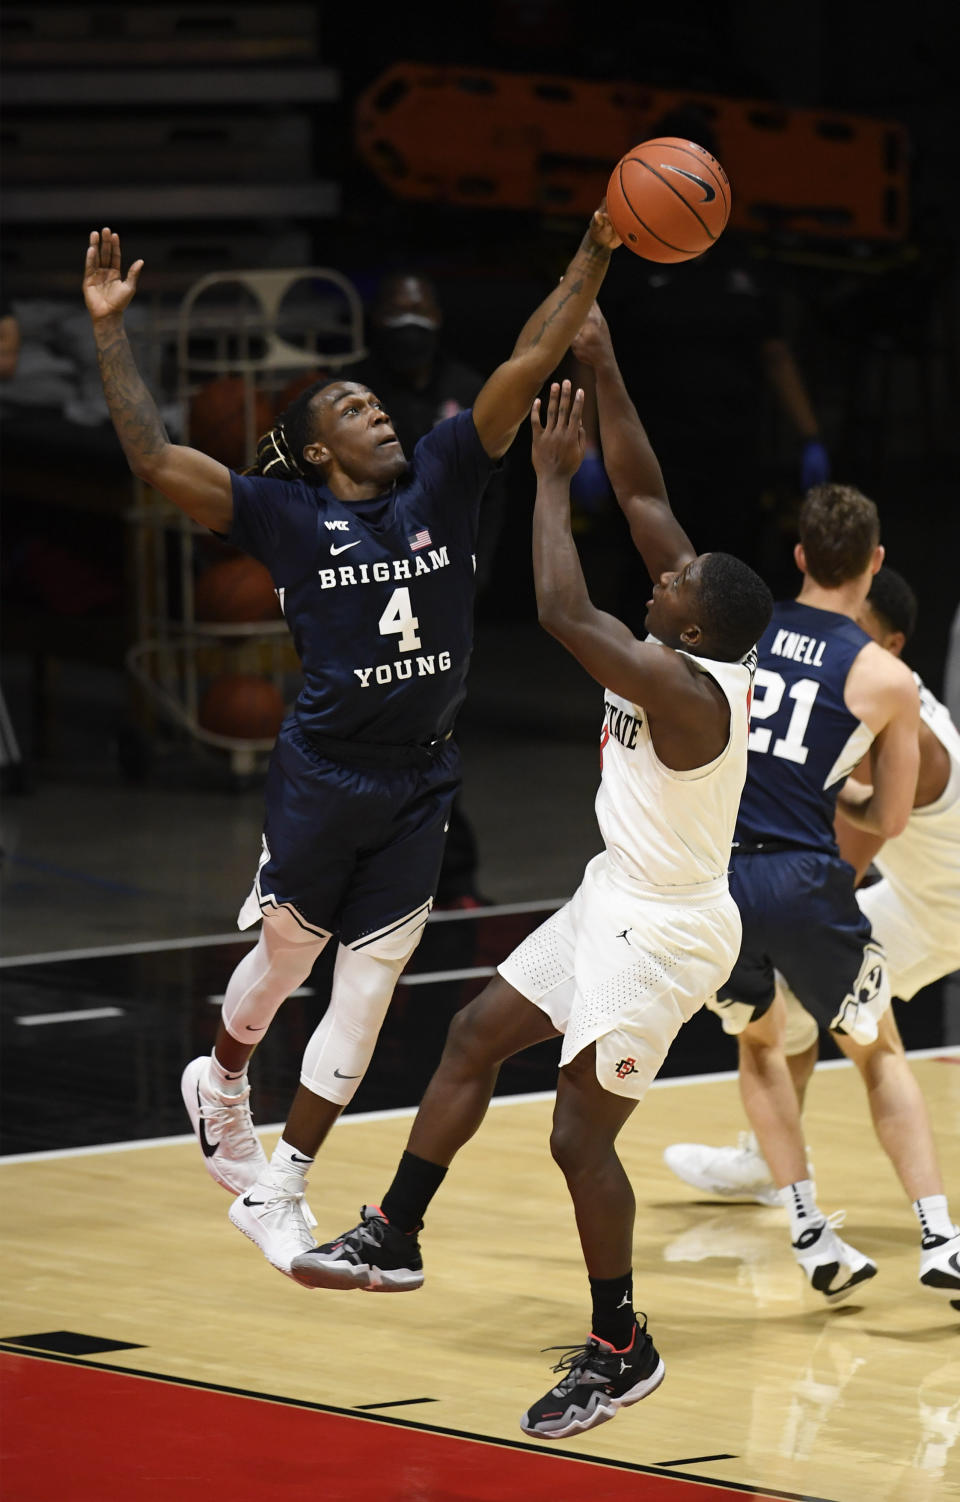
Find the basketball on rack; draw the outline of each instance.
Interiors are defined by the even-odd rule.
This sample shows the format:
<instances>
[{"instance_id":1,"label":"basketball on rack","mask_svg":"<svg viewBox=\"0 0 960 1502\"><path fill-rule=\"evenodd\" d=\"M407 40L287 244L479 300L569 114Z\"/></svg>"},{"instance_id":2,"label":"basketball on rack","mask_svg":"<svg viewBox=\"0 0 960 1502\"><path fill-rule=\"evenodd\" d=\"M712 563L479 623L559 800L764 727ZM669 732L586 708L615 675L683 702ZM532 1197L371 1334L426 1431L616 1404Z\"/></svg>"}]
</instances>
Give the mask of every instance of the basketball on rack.
<instances>
[{"instance_id":1,"label":"basketball on rack","mask_svg":"<svg viewBox=\"0 0 960 1502\"><path fill-rule=\"evenodd\" d=\"M212 733L239 740L269 740L276 737L285 714L283 697L270 679L251 674L231 674L214 679L203 694L198 711L198 722L203 729Z\"/></svg>"},{"instance_id":2,"label":"basketball on rack","mask_svg":"<svg viewBox=\"0 0 960 1502\"><path fill-rule=\"evenodd\" d=\"M253 418L254 431L248 434L246 424L245 382L241 376L221 376L198 390L190 402L188 444L231 468L241 470L254 460L258 437L270 428L274 420L273 403L263 390L254 391Z\"/></svg>"},{"instance_id":3,"label":"basketball on rack","mask_svg":"<svg viewBox=\"0 0 960 1502\"><path fill-rule=\"evenodd\" d=\"M194 614L197 621L219 623L256 623L279 618L281 613L270 572L258 560L245 556L220 560L207 567L198 577L194 591Z\"/></svg>"},{"instance_id":4,"label":"basketball on rack","mask_svg":"<svg viewBox=\"0 0 960 1502\"><path fill-rule=\"evenodd\" d=\"M701 255L711 247L725 228L730 212L731 196L728 178L716 158L694 142L674 137L661 137L638 144L622 157L611 175L606 194L606 210L618 235L628 249L645 259L663 263L681 262Z\"/></svg>"}]
</instances>

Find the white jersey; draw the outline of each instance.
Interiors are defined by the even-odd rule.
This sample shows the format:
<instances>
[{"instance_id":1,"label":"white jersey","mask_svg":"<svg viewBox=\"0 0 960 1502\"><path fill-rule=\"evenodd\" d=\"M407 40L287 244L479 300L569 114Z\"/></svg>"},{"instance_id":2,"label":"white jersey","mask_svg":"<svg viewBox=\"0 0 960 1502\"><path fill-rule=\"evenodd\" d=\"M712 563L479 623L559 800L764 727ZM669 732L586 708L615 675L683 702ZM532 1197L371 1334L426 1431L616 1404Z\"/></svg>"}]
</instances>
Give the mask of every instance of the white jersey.
<instances>
[{"instance_id":1,"label":"white jersey","mask_svg":"<svg viewBox=\"0 0 960 1502\"><path fill-rule=\"evenodd\" d=\"M912 812L903 833L883 846L874 863L911 915L915 915L918 932L925 937L955 941L960 923L960 735L946 707L934 697L915 673L921 700L921 717L947 751L950 759L950 771L946 788L935 802Z\"/></svg>"},{"instance_id":2,"label":"white jersey","mask_svg":"<svg viewBox=\"0 0 960 1502\"><path fill-rule=\"evenodd\" d=\"M731 708L728 742L719 756L708 764L685 772L667 768L655 753L645 710L606 690L601 743L602 777L596 800L596 816L613 866L643 890L673 897L719 894L726 890L732 842L741 793L746 778L749 711L756 655L753 650L740 662L722 662L682 653L696 670L708 674L721 688Z\"/></svg>"}]
</instances>

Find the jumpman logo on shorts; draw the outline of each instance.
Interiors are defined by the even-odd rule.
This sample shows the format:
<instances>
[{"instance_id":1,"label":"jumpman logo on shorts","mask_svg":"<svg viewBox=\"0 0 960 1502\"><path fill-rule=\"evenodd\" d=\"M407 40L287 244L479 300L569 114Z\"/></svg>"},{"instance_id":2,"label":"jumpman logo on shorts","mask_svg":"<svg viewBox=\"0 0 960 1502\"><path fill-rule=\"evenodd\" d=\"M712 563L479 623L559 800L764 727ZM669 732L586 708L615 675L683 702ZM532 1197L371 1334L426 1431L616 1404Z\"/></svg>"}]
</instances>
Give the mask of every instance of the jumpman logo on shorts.
<instances>
[{"instance_id":1,"label":"jumpman logo on shorts","mask_svg":"<svg viewBox=\"0 0 960 1502\"><path fill-rule=\"evenodd\" d=\"M631 930L630 926L622 931L618 932L616 936L623 939L629 945L630 942L627 936Z\"/></svg>"}]
</instances>

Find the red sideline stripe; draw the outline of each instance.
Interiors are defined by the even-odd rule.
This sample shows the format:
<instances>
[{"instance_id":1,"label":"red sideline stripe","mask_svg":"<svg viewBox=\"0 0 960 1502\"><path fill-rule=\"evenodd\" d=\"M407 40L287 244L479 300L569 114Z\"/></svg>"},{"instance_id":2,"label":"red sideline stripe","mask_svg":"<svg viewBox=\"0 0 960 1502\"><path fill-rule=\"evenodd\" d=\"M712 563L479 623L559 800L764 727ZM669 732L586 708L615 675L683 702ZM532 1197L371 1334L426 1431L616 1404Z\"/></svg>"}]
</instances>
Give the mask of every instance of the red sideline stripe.
<instances>
[{"instance_id":1,"label":"red sideline stripe","mask_svg":"<svg viewBox=\"0 0 960 1502\"><path fill-rule=\"evenodd\" d=\"M589 1495L620 1502L754 1502L770 1494L647 1472L629 1471L407 1427L299 1407L93 1367L1 1353L4 1410L3 1491L7 1502L51 1502L52 1497L84 1502L203 1502L218 1493L234 1502L318 1502L499 1502L519 1496L526 1502L557 1502L558 1498ZM618 1422L644 1422L640 1416L623 1415Z\"/></svg>"}]
</instances>

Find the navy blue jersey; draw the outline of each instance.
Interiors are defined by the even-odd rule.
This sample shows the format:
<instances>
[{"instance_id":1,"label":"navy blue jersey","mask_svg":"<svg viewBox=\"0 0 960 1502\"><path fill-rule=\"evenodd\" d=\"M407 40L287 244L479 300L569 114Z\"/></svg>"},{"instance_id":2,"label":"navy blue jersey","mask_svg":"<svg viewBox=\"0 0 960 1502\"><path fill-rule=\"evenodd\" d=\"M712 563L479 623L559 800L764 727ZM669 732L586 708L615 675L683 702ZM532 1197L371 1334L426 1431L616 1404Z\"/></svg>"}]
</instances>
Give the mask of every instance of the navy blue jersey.
<instances>
[{"instance_id":1,"label":"navy blue jersey","mask_svg":"<svg viewBox=\"0 0 960 1502\"><path fill-rule=\"evenodd\" d=\"M734 840L750 845L772 840L807 849L835 853L834 814L839 786L873 740L870 730L846 708L843 692L851 665L871 637L848 617L792 601L776 603L771 623L758 644L759 663L754 684L748 752L748 769Z\"/></svg>"},{"instance_id":2,"label":"navy blue jersey","mask_svg":"<svg viewBox=\"0 0 960 1502\"><path fill-rule=\"evenodd\" d=\"M450 730L461 699L472 645L475 547L480 499L494 466L481 444L469 410L440 423L416 445L410 470L381 500L354 504L337 499L328 488L303 481L232 475L234 515L229 541L262 562L272 574L305 676L294 713L306 733L346 740L372 741L394 745L428 742Z\"/></svg>"}]
</instances>

